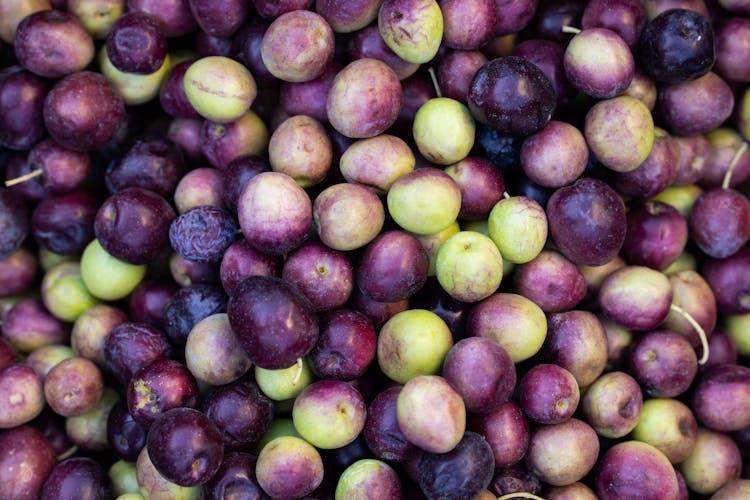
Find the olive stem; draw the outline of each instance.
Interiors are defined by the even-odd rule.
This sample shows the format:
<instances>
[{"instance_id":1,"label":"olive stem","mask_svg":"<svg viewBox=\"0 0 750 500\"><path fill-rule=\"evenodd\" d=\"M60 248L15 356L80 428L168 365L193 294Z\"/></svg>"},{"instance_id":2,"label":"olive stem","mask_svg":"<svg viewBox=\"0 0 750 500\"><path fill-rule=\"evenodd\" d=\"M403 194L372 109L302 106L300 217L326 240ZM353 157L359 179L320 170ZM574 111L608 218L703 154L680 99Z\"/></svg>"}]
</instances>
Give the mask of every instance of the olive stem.
<instances>
[{"instance_id":1,"label":"olive stem","mask_svg":"<svg viewBox=\"0 0 750 500\"><path fill-rule=\"evenodd\" d=\"M43 170L40 168L38 168L24 175L5 181L5 186L10 187L43 174Z\"/></svg>"},{"instance_id":2,"label":"olive stem","mask_svg":"<svg viewBox=\"0 0 750 500\"><path fill-rule=\"evenodd\" d=\"M581 32L582 30L578 28L571 26L563 26L562 28L562 32L564 33L577 34Z\"/></svg>"},{"instance_id":3,"label":"olive stem","mask_svg":"<svg viewBox=\"0 0 750 500\"><path fill-rule=\"evenodd\" d=\"M510 199L511 197L507 191L504 191L502 195L504 199Z\"/></svg>"},{"instance_id":4,"label":"olive stem","mask_svg":"<svg viewBox=\"0 0 750 500\"><path fill-rule=\"evenodd\" d=\"M517 492L515 493L511 493L498 497L497 500L509 500L513 498L526 498L536 500L546 500L541 497L531 493L525 492Z\"/></svg>"},{"instance_id":5,"label":"olive stem","mask_svg":"<svg viewBox=\"0 0 750 500\"><path fill-rule=\"evenodd\" d=\"M708 361L709 353L709 347L705 331L701 326L687 311L673 303L669 306L671 310L685 318L697 332L700 339L703 350L702 356L698 361L698 365L703 365Z\"/></svg>"},{"instance_id":6,"label":"olive stem","mask_svg":"<svg viewBox=\"0 0 750 500\"><path fill-rule=\"evenodd\" d=\"M303 361L301 357L297 359L297 363L296 361L297 368L297 372L296 370L295 376L291 384L295 386L299 383L303 369Z\"/></svg>"},{"instance_id":7,"label":"olive stem","mask_svg":"<svg viewBox=\"0 0 750 500\"><path fill-rule=\"evenodd\" d=\"M438 81L433 67L428 68L428 72L430 76L438 98L442 97L442 93L438 83Z\"/></svg>"},{"instance_id":8,"label":"olive stem","mask_svg":"<svg viewBox=\"0 0 750 500\"><path fill-rule=\"evenodd\" d=\"M748 148L748 144L743 140L742 143L738 148L733 156L731 161L725 174L723 179L722 186L723 189L727 189L730 187L730 183L733 172L741 157L745 152Z\"/></svg>"}]
</instances>

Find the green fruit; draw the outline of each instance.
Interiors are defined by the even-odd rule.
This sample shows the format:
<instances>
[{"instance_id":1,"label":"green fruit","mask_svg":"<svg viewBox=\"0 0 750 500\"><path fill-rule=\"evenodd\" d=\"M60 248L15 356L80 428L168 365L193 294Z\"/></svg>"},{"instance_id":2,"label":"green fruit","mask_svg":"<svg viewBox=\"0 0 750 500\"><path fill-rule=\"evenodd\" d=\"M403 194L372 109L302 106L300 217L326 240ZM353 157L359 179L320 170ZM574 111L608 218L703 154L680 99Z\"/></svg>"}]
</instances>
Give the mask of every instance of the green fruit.
<instances>
[{"instance_id":1,"label":"green fruit","mask_svg":"<svg viewBox=\"0 0 750 500\"><path fill-rule=\"evenodd\" d=\"M440 165L451 165L465 158L470 152L474 144L475 132L475 122L468 108L459 101L445 97L440 97L428 100L418 109L413 122L413 134L415 142L420 152L427 160Z\"/></svg>"},{"instance_id":2,"label":"green fruit","mask_svg":"<svg viewBox=\"0 0 750 500\"><path fill-rule=\"evenodd\" d=\"M533 199L521 196L516 196L499 200L493 208L488 218L489 233L504 259L517 264L525 263L534 259L542 250L547 240L548 229L547 218L543 208Z\"/></svg>"},{"instance_id":3,"label":"green fruit","mask_svg":"<svg viewBox=\"0 0 750 500\"><path fill-rule=\"evenodd\" d=\"M127 297L144 278L147 270L147 265L135 265L124 262L110 255L101 245L98 240L94 239L87 246L82 255L80 264L82 280L91 294L100 299L108 301L118 300Z\"/></svg>"},{"instance_id":4,"label":"green fruit","mask_svg":"<svg viewBox=\"0 0 750 500\"><path fill-rule=\"evenodd\" d=\"M452 334L446 323L436 314L428 310L412 309L398 313L389 319L381 328L378 340L377 355L379 365L384 374L398 383L403 383L418 375L437 374L441 370L445 357L453 344Z\"/></svg>"},{"instance_id":5,"label":"green fruit","mask_svg":"<svg viewBox=\"0 0 750 500\"><path fill-rule=\"evenodd\" d=\"M434 58L440 46L444 29L442 12L438 3L434 0L385 0L381 5L378 17L378 25L381 36L390 49L403 59L409 62L420 64L428 62Z\"/></svg>"},{"instance_id":6,"label":"green fruit","mask_svg":"<svg viewBox=\"0 0 750 500\"><path fill-rule=\"evenodd\" d=\"M249 110L257 94L256 81L244 65L227 57L217 56L210 56L198 60L189 67L184 76L184 90L189 101L199 114L209 120L221 123L229 123L239 118Z\"/></svg>"},{"instance_id":7,"label":"green fruit","mask_svg":"<svg viewBox=\"0 0 750 500\"><path fill-rule=\"evenodd\" d=\"M448 238L438 249L436 260L436 275L439 283L446 292L457 300L465 302L476 302L489 296L495 292L499 286L503 275L503 260L501 253L491 239L481 233L470 231L461 231Z\"/></svg>"},{"instance_id":8,"label":"green fruit","mask_svg":"<svg viewBox=\"0 0 750 500\"><path fill-rule=\"evenodd\" d=\"M301 365L297 363L290 367L285 369L278 369L274 370L261 368L256 365L254 368L256 382L261 390L266 396L275 401L283 401L294 398L306 387L313 381L313 375L307 360L303 357Z\"/></svg>"},{"instance_id":9,"label":"green fruit","mask_svg":"<svg viewBox=\"0 0 750 500\"><path fill-rule=\"evenodd\" d=\"M54 316L64 321L73 322L85 311L99 302L87 289L82 279L80 266L79 262L63 262L52 267L45 274L41 286L43 303Z\"/></svg>"}]
</instances>

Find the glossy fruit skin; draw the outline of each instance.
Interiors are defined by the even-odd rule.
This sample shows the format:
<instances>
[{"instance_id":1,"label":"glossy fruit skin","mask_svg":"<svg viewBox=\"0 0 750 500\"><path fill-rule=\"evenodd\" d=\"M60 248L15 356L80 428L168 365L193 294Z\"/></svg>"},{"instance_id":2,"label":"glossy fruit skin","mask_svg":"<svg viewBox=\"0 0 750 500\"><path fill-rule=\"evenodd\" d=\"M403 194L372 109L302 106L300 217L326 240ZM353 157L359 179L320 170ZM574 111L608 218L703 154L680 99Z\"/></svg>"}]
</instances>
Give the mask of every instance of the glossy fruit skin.
<instances>
[{"instance_id":1,"label":"glossy fruit skin","mask_svg":"<svg viewBox=\"0 0 750 500\"><path fill-rule=\"evenodd\" d=\"M125 73L148 74L153 73L161 67L167 54L167 41L158 23L154 18L147 14L135 11L127 13L119 17L110 30L106 40L106 46L107 56L114 67Z\"/></svg>"},{"instance_id":2,"label":"glossy fruit skin","mask_svg":"<svg viewBox=\"0 0 750 500\"><path fill-rule=\"evenodd\" d=\"M496 129L501 133L518 136L527 136L539 130L550 120L556 104L555 90L549 80L539 68L525 59L515 56L506 56L489 61L477 71L472 82L468 97L468 106L475 119ZM523 84L527 90L526 96L515 95L516 89Z\"/></svg>"},{"instance_id":3,"label":"glossy fruit skin","mask_svg":"<svg viewBox=\"0 0 750 500\"><path fill-rule=\"evenodd\" d=\"M279 278L263 276L251 276L240 283L234 290L228 302L227 311L232 329L253 363L265 369L279 369L288 368L312 349L318 337L318 320L308 300L294 286L284 282Z\"/></svg>"},{"instance_id":4,"label":"glossy fruit skin","mask_svg":"<svg viewBox=\"0 0 750 500\"><path fill-rule=\"evenodd\" d=\"M695 79L707 73L713 66L715 59L714 34L710 19L694 11L686 9L670 9L658 15L645 26L639 38L638 51L641 66L655 81L672 84Z\"/></svg>"},{"instance_id":5,"label":"glossy fruit skin","mask_svg":"<svg viewBox=\"0 0 750 500\"><path fill-rule=\"evenodd\" d=\"M255 468L257 460L257 456L244 452L226 452L220 468L210 480L201 487L206 500L222 500L240 495L240 498L259 500L270 500L258 483L255 474Z\"/></svg>"},{"instance_id":6,"label":"glossy fruit skin","mask_svg":"<svg viewBox=\"0 0 750 500\"><path fill-rule=\"evenodd\" d=\"M86 500L105 500L111 497L111 492L109 480L101 464L89 457L72 457L58 463L47 478L41 492L41 500L61 500L77 497L85 492Z\"/></svg>"},{"instance_id":7,"label":"glossy fruit skin","mask_svg":"<svg viewBox=\"0 0 750 500\"><path fill-rule=\"evenodd\" d=\"M123 100L115 89L102 74L89 71L79 71L71 74L57 81L45 98L43 113L45 124L50 135L60 144L74 150L89 150L102 146L114 137L125 118L125 112Z\"/></svg>"},{"instance_id":8,"label":"glossy fruit skin","mask_svg":"<svg viewBox=\"0 0 750 500\"><path fill-rule=\"evenodd\" d=\"M127 386L127 401L129 411L138 424L145 427L150 427L158 417L175 408L196 408L199 401L198 387L193 377L184 365L174 360L168 359L157 359L134 374Z\"/></svg>"},{"instance_id":9,"label":"glossy fruit skin","mask_svg":"<svg viewBox=\"0 0 750 500\"><path fill-rule=\"evenodd\" d=\"M131 188L112 194L100 207L94 223L95 236L109 254L128 263L138 265L147 264L156 260L169 246L169 227L175 216L174 209L164 198L152 191L140 188Z\"/></svg>"},{"instance_id":10,"label":"glossy fruit skin","mask_svg":"<svg viewBox=\"0 0 750 500\"><path fill-rule=\"evenodd\" d=\"M151 460L157 470L169 480L183 486L193 486L205 483L212 478L220 466L223 458L223 445L218 428L201 412L188 408L175 408L164 413L150 427L147 440L147 449Z\"/></svg>"},{"instance_id":11,"label":"glossy fruit skin","mask_svg":"<svg viewBox=\"0 0 750 500\"><path fill-rule=\"evenodd\" d=\"M557 190L550 198L547 207L549 230L552 239L564 255L576 264L595 266L609 262L620 250L624 242L626 230L626 216L624 203L613 189L601 181L591 178L581 178L573 184Z\"/></svg>"}]
</instances>

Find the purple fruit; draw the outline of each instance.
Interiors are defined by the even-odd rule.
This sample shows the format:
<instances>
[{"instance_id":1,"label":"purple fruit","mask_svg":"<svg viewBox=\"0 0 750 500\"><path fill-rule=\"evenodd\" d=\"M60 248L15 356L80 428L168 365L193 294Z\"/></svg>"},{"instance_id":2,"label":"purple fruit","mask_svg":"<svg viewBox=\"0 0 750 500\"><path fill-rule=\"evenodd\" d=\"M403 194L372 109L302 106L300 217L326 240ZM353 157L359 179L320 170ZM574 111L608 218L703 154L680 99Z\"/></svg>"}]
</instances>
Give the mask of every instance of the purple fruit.
<instances>
[{"instance_id":1,"label":"purple fruit","mask_svg":"<svg viewBox=\"0 0 750 500\"><path fill-rule=\"evenodd\" d=\"M201 30L210 36L227 38L236 32L250 14L250 7L247 1L237 0L221 0L210 4L197 0L188 0L191 12Z\"/></svg>"},{"instance_id":2,"label":"purple fruit","mask_svg":"<svg viewBox=\"0 0 750 500\"><path fill-rule=\"evenodd\" d=\"M28 423L41 413L45 405L45 400L42 379L28 363L12 363L7 366L0 368L0 400L5 401L0 413L0 429L6 429L16 427Z\"/></svg>"},{"instance_id":3,"label":"purple fruit","mask_svg":"<svg viewBox=\"0 0 750 500\"><path fill-rule=\"evenodd\" d=\"M147 429L136 422L129 412L125 401L119 401L112 408L109 413L107 420L107 440L109 447L120 459L130 461L135 461L143 448L146 444L147 433Z\"/></svg>"},{"instance_id":4,"label":"purple fruit","mask_svg":"<svg viewBox=\"0 0 750 500\"><path fill-rule=\"evenodd\" d=\"M475 74L482 66L488 62L488 58L479 50L467 51L455 50L449 52L439 60L437 71L437 76L439 85L442 91L443 96L457 100L467 105L468 94L472 80Z\"/></svg>"},{"instance_id":5,"label":"purple fruit","mask_svg":"<svg viewBox=\"0 0 750 500\"><path fill-rule=\"evenodd\" d=\"M642 31L647 22L647 14L645 6L638 0L595 0L587 3L581 19L581 25L584 30L593 27L602 27L615 31L631 49L635 47Z\"/></svg>"},{"instance_id":6,"label":"purple fruit","mask_svg":"<svg viewBox=\"0 0 750 500\"><path fill-rule=\"evenodd\" d=\"M468 106L474 116L479 122L489 125L504 134L524 136L529 135L537 131L549 121L554 110L556 101L555 91L550 81L538 67L525 59L513 55L495 59L482 66L474 77L468 96ZM516 89L522 86L527 90L523 95L517 94ZM513 100L505 97L514 95Z\"/></svg>"},{"instance_id":7,"label":"purple fruit","mask_svg":"<svg viewBox=\"0 0 750 500\"><path fill-rule=\"evenodd\" d=\"M691 385L698 369L697 356L689 342L682 336L676 333L667 331L653 331L636 339L631 346L629 359L630 371L644 389L645 394L652 397L663 398L675 397L685 392Z\"/></svg>"},{"instance_id":8,"label":"purple fruit","mask_svg":"<svg viewBox=\"0 0 750 500\"><path fill-rule=\"evenodd\" d=\"M165 316L166 308L170 298L178 289L177 285L170 279L163 279L159 280L147 280L140 283L130 295L129 308L130 314L132 321L144 323L163 329L166 325Z\"/></svg>"},{"instance_id":9,"label":"purple fruit","mask_svg":"<svg viewBox=\"0 0 750 500\"><path fill-rule=\"evenodd\" d=\"M660 499L665 498L677 498L678 490L678 484L674 469L665 455L651 445L637 441L623 441L606 451L600 461L595 477L596 490L601 500L620 500L624 498Z\"/></svg>"},{"instance_id":10,"label":"purple fruit","mask_svg":"<svg viewBox=\"0 0 750 500\"><path fill-rule=\"evenodd\" d=\"M362 313L347 309L341 309L324 314L320 319L320 332L318 340L308 357L313 371L317 376L327 379L352 380L363 375L374 360L376 352L376 331L371 321Z\"/></svg>"},{"instance_id":11,"label":"purple fruit","mask_svg":"<svg viewBox=\"0 0 750 500\"><path fill-rule=\"evenodd\" d=\"M44 500L60 500L79 497L85 492L85 498L91 500L105 500L112 497L109 480L101 464L91 458L85 457L72 457L59 462L51 472L44 483L40 498Z\"/></svg>"},{"instance_id":12,"label":"purple fruit","mask_svg":"<svg viewBox=\"0 0 750 500\"><path fill-rule=\"evenodd\" d=\"M583 299L587 289L585 279L574 263L559 253L552 251L542 250L535 258L528 262L517 266L514 270L514 284L517 292L534 302L544 311L548 313L565 311L573 308Z\"/></svg>"},{"instance_id":13,"label":"purple fruit","mask_svg":"<svg viewBox=\"0 0 750 500\"><path fill-rule=\"evenodd\" d=\"M737 431L750 425L750 390L750 369L745 366L728 364L717 366L708 370L700 376L694 387L691 406L699 422L711 429L722 432L730 432Z\"/></svg>"},{"instance_id":14,"label":"purple fruit","mask_svg":"<svg viewBox=\"0 0 750 500\"><path fill-rule=\"evenodd\" d=\"M162 415L172 409L179 408L194 408L198 406L199 398L198 388L194 378L183 364L173 360L161 358L156 360L136 372L130 380L127 389L127 399L128 409L133 418L139 425L148 428Z\"/></svg>"},{"instance_id":15,"label":"purple fruit","mask_svg":"<svg viewBox=\"0 0 750 500\"><path fill-rule=\"evenodd\" d=\"M700 195L691 209L689 220L690 232L692 239L704 253L713 258L718 259L728 257L744 247L750 238L750 202L746 196L731 188L713 188Z\"/></svg>"},{"instance_id":16,"label":"purple fruit","mask_svg":"<svg viewBox=\"0 0 750 500\"><path fill-rule=\"evenodd\" d=\"M185 163L179 148L176 144L166 138L144 137L139 139L119 158L108 166L104 178L108 190L113 193L129 188L138 187L150 190L166 198L171 198L179 181L186 172Z\"/></svg>"},{"instance_id":17,"label":"purple fruit","mask_svg":"<svg viewBox=\"0 0 750 500\"><path fill-rule=\"evenodd\" d=\"M199 205L188 210L172 221L169 231L170 242L174 250L185 259L200 262L220 263L226 249L234 242L237 229L237 225L233 217L223 209L208 205Z\"/></svg>"},{"instance_id":18,"label":"purple fruit","mask_svg":"<svg viewBox=\"0 0 750 500\"><path fill-rule=\"evenodd\" d=\"M715 295L718 311L725 314L742 314L750 312L750 248L745 247L729 257L722 259L710 259L704 264L702 275L708 283Z\"/></svg>"},{"instance_id":19,"label":"purple fruit","mask_svg":"<svg viewBox=\"0 0 750 500\"><path fill-rule=\"evenodd\" d=\"M29 210L20 196L5 188L0 188L0 235L0 259L5 259L21 247L28 234L30 229L29 216Z\"/></svg>"},{"instance_id":20,"label":"purple fruit","mask_svg":"<svg viewBox=\"0 0 750 500\"><path fill-rule=\"evenodd\" d=\"M607 339L605 331L599 319L591 312L579 310L573 310L549 315L547 335L540 351L540 357L549 363L553 363L569 371L575 378L580 387L587 387L599 377L605 369L607 358Z\"/></svg>"},{"instance_id":21,"label":"purple fruit","mask_svg":"<svg viewBox=\"0 0 750 500\"><path fill-rule=\"evenodd\" d=\"M498 344L490 339L479 337L470 337L459 341L449 350L444 362L442 374L463 398L467 411L478 413L489 413L494 411L510 399L516 383L516 373L515 366L506 351Z\"/></svg>"},{"instance_id":22,"label":"purple fruit","mask_svg":"<svg viewBox=\"0 0 750 500\"><path fill-rule=\"evenodd\" d=\"M675 135L688 136L706 133L720 126L730 115L734 106L734 96L728 84L714 72L710 71L704 75L694 80L659 87L655 115L660 117L666 129Z\"/></svg>"},{"instance_id":23,"label":"purple fruit","mask_svg":"<svg viewBox=\"0 0 750 500\"><path fill-rule=\"evenodd\" d=\"M273 402L262 393L255 383L238 382L219 387L209 392L202 404L201 409L205 414L219 429L224 445L231 449L241 449L250 447L256 444L267 431L274 417L274 411Z\"/></svg>"},{"instance_id":24,"label":"purple fruit","mask_svg":"<svg viewBox=\"0 0 750 500\"><path fill-rule=\"evenodd\" d=\"M112 26L106 38L106 54L112 65L120 71L125 73L150 74L162 67L167 54L167 45L166 38L157 21L151 15L136 11L126 13L120 16Z\"/></svg>"},{"instance_id":25,"label":"purple fruit","mask_svg":"<svg viewBox=\"0 0 750 500\"><path fill-rule=\"evenodd\" d=\"M29 149L44 136L45 130L43 118L43 103L50 85L47 81L18 66L14 66L0 71L0 145L15 150L23 151Z\"/></svg>"},{"instance_id":26,"label":"purple fruit","mask_svg":"<svg viewBox=\"0 0 750 500\"><path fill-rule=\"evenodd\" d=\"M375 397L368 409L365 425L363 432L367 445L378 459L401 462L405 460L417 450L416 446L410 443L399 428L397 420L396 404L398 396L401 390L401 386L394 386L384 390Z\"/></svg>"},{"instance_id":27,"label":"purple fruit","mask_svg":"<svg viewBox=\"0 0 750 500\"><path fill-rule=\"evenodd\" d=\"M563 422L569 419L577 408L580 397L578 385L574 377L568 370L553 364L539 364L532 368L520 379L517 390L519 399L519 404L529 418L541 424L554 424Z\"/></svg>"},{"instance_id":28,"label":"purple fruit","mask_svg":"<svg viewBox=\"0 0 750 500\"><path fill-rule=\"evenodd\" d=\"M572 38L565 51L563 62L568 81L577 89L585 94L595 98L602 99L611 98L622 94L632 81L635 65L630 49L623 39L615 32L609 29L601 27L592 27L581 31Z\"/></svg>"},{"instance_id":29,"label":"purple fruit","mask_svg":"<svg viewBox=\"0 0 750 500\"><path fill-rule=\"evenodd\" d=\"M61 145L74 150L90 150L101 146L113 139L125 120L125 113L123 101L112 85L101 74L89 71L81 71L69 75L56 82L45 98L43 115L45 124L50 135Z\"/></svg>"},{"instance_id":30,"label":"purple fruit","mask_svg":"<svg viewBox=\"0 0 750 500\"><path fill-rule=\"evenodd\" d=\"M165 311L165 331L170 340L178 345L183 345L192 329L199 322L206 317L226 311L227 297L223 290L217 285L196 284L181 289L170 298Z\"/></svg>"},{"instance_id":31,"label":"purple fruit","mask_svg":"<svg viewBox=\"0 0 750 500\"><path fill-rule=\"evenodd\" d=\"M474 420L470 421L470 428L484 436L492 449L496 468L502 468L512 466L520 461L526 453L530 439L530 426L527 418L517 403L511 400L505 403L490 413L478 415Z\"/></svg>"},{"instance_id":32,"label":"purple fruit","mask_svg":"<svg viewBox=\"0 0 750 500\"><path fill-rule=\"evenodd\" d=\"M309 302L298 289L278 278L262 276L251 276L240 283L234 290L230 297L227 309L232 329L253 363L265 369L284 369L293 365L313 348L318 336L318 320Z\"/></svg>"},{"instance_id":33,"label":"purple fruit","mask_svg":"<svg viewBox=\"0 0 750 500\"><path fill-rule=\"evenodd\" d=\"M39 498L44 482L56 464L56 454L49 442L41 432L30 426L19 426L0 433L0 488L8 498L29 500ZM21 475L19 471L25 471Z\"/></svg>"},{"instance_id":34,"label":"purple fruit","mask_svg":"<svg viewBox=\"0 0 750 500\"><path fill-rule=\"evenodd\" d=\"M246 495L241 498L264 500L269 499L258 483L255 472L257 457L248 453L240 452L226 452L218 470L212 478L202 486L202 493L207 500L222 500L239 495Z\"/></svg>"},{"instance_id":35,"label":"purple fruit","mask_svg":"<svg viewBox=\"0 0 750 500\"><path fill-rule=\"evenodd\" d=\"M36 258L28 249L21 247L4 259L0 259L0 297L9 297L22 294L30 289L33 285L39 269L39 265Z\"/></svg>"},{"instance_id":36,"label":"purple fruit","mask_svg":"<svg viewBox=\"0 0 750 500\"><path fill-rule=\"evenodd\" d=\"M349 258L344 252L337 251L317 242L312 242L304 245L287 255L280 275L283 280L296 286L308 299L316 312L328 311L343 306L347 301L352 291L354 278L353 268Z\"/></svg>"},{"instance_id":37,"label":"purple fruit","mask_svg":"<svg viewBox=\"0 0 750 500\"><path fill-rule=\"evenodd\" d=\"M668 278L660 272L643 266L630 265L618 269L605 278L600 287L598 296L600 305L606 316L628 329L639 331L647 331L658 327L666 318L671 306L673 295L672 287Z\"/></svg>"},{"instance_id":38,"label":"purple fruit","mask_svg":"<svg viewBox=\"0 0 750 500\"><path fill-rule=\"evenodd\" d=\"M688 234L687 222L677 209L670 205L655 201L633 205L627 213L627 230L622 250L624 255L630 263L647 266L659 270L664 270L676 260L683 251L687 242Z\"/></svg>"},{"instance_id":39,"label":"purple fruit","mask_svg":"<svg viewBox=\"0 0 750 500\"><path fill-rule=\"evenodd\" d=\"M148 430L147 448L150 459L157 471L170 481L182 486L194 486L206 483L219 470L223 457L223 447L219 430L207 416L196 410L189 408L174 408L160 415Z\"/></svg>"},{"instance_id":40,"label":"purple fruit","mask_svg":"<svg viewBox=\"0 0 750 500\"><path fill-rule=\"evenodd\" d=\"M107 252L116 258L135 265L147 264L156 260L169 246L169 227L175 216L174 210L166 200L154 192L140 188L129 188L112 195L101 205L95 219L94 230L96 237Z\"/></svg>"},{"instance_id":41,"label":"purple fruit","mask_svg":"<svg viewBox=\"0 0 750 500\"><path fill-rule=\"evenodd\" d=\"M193 31L196 27L196 22L191 12L188 0L178 0L167 2L160 0L127 0L128 11L148 13L157 21L165 36L172 38L181 36Z\"/></svg>"},{"instance_id":42,"label":"purple fruit","mask_svg":"<svg viewBox=\"0 0 750 500\"><path fill-rule=\"evenodd\" d=\"M279 256L266 254L255 249L244 239L235 242L227 248L221 261L219 272L222 285L227 294L231 295L236 286L247 277L255 275L272 276L279 276L282 264Z\"/></svg>"},{"instance_id":43,"label":"purple fruit","mask_svg":"<svg viewBox=\"0 0 750 500\"><path fill-rule=\"evenodd\" d=\"M24 352L30 352L39 347L46 345L64 343L68 339L69 329L63 322L51 314L39 299L23 299L12 306L3 319L3 336L18 350Z\"/></svg>"},{"instance_id":44,"label":"purple fruit","mask_svg":"<svg viewBox=\"0 0 750 500\"><path fill-rule=\"evenodd\" d=\"M394 302L406 299L415 294L426 282L429 260L426 252L417 239L408 232L400 230L394 230L382 233L367 245L357 270L356 281L359 288L363 293L374 300L381 302Z\"/></svg>"},{"instance_id":45,"label":"purple fruit","mask_svg":"<svg viewBox=\"0 0 750 500\"><path fill-rule=\"evenodd\" d=\"M257 250L275 255L286 253L302 244L307 237L312 226L312 203L308 194L288 175L276 172L262 172L253 177L241 192L237 205L239 223L246 240Z\"/></svg>"},{"instance_id":46,"label":"purple fruit","mask_svg":"<svg viewBox=\"0 0 750 500\"><path fill-rule=\"evenodd\" d=\"M420 456L417 466L417 481L424 494L429 498L473 498L488 487L493 477L494 465L492 451L489 445L481 435L467 430L459 443L450 451L446 453L432 453L426 452Z\"/></svg>"},{"instance_id":47,"label":"purple fruit","mask_svg":"<svg viewBox=\"0 0 750 500\"><path fill-rule=\"evenodd\" d=\"M102 398L104 391L104 380L101 371L91 360L78 356L73 356L58 363L49 371L44 379L44 390L45 398L52 410L61 415L67 417L79 416L88 412L98 405Z\"/></svg>"},{"instance_id":48,"label":"purple fruit","mask_svg":"<svg viewBox=\"0 0 750 500\"><path fill-rule=\"evenodd\" d=\"M554 192L547 204L547 212L550 236L561 253L576 264L595 266L607 263L619 252L625 239L626 227L626 216L624 202L613 189L601 181L591 178L582 178L569 186L561 188Z\"/></svg>"},{"instance_id":49,"label":"purple fruit","mask_svg":"<svg viewBox=\"0 0 750 500\"><path fill-rule=\"evenodd\" d=\"M650 20L641 32L638 43L638 53L640 65L655 81L670 84L696 79L705 74L712 68L715 60L714 33L710 18L688 9L668 9Z\"/></svg>"},{"instance_id":50,"label":"purple fruit","mask_svg":"<svg viewBox=\"0 0 750 500\"><path fill-rule=\"evenodd\" d=\"M105 341L104 352L108 367L122 383L127 383L136 372L156 359L170 357L173 351L165 335L155 327L144 323L137 323L127 322L112 328Z\"/></svg>"},{"instance_id":51,"label":"purple fruit","mask_svg":"<svg viewBox=\"0 0 750 500\"><path fill-rule=\"evenodd\" d=\"M88 66L94 55L94 43L91 36L77 17L64 10L51 9L39 11L24 18L20 24L13 42L16 56L21 64L27 69L42 77L51 78L59 78L82 70Z\"/></svg>"},{"instance_id":52,"label":"purple fruit","mask_svg":"<svg viewBox=\"0 0 750 500\"><path fill-rule=\"evenodd\" d=\"M42 247L57 254L79 256L94 237L94 222L98 206L95 199L89 194L83 191L75 191L63 195L48 197L40 201L33 211L31 219L32 235L37 243Z\"/></svg>"}]
</instances>

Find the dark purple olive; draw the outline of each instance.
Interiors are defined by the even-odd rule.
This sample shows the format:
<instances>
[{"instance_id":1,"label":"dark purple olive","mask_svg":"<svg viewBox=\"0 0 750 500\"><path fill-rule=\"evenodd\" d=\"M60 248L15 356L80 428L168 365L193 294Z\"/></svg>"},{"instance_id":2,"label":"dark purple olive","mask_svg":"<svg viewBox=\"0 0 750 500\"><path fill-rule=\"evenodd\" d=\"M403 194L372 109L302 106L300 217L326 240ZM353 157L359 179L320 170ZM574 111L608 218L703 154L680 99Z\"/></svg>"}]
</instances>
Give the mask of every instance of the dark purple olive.
<instances>
[{"instance_id":1,"label":"dark purple olive","mask_svg":"<svg viewBox=\"0 0 750 500\"><path fill-rule=\"evenodd\" d=\"M692 10L686 9L670 9L663 12L647 23L640 35L637 50L641 67L654 81L672 84L695 79L707 73L713 66L715 59L714 34L710 19Z\"/></svg>"},{"instance_id":2,"label":"dark purple olive","mask_svg":"<svg viewBox=\"0 0 750 500\"><path fill-rule=\"evenodd\" d=\"M106 49L107 57L115 68L125 73L148 74L153 73L159 69L163 64L167 54L167 44L166 39L158 22L149 15L142 12L135 11L123 13L111 27L106 39Z\"/></svg>"},{"instance_id":3,"label":"dark purple olive","mask_svg":"<svg viewBox=\"0 0 750 500\"><path fill-rule=\"evenodd\" d=\"M557 100L554 88L547 77L537 66L525 59L514 56L506 56L492 60L480 68L474 77L468 96L468 104L472 113L477 120L496 129L501 133L519 136L529 135L537 131L551 119ZM524 88L524 94L518 92L518 88Z\"/></svg>"},{"instance_id":4,"label":"dark purple olive","mask_svg":"<svg viewBox=\"0 0 750 500\"><path fill-rule=\"evenodd\" d=\"M48 476L42 488L40 500L65 500L75 498L90 500L108 500L112 495L109 477L100 463L89 457L71 457L58 463Z\"/></svg>"},{"instance_id":5,"label":"dark purple olive","mask_svg":"<svg viewBox=\"0 0 750 500\"><path fill-rule=\"evenodd\" d=\"M157 471L170 481L182 486L195 486L205 483L213 477L220 467L224 452L220 432L207 416L196 410L188 408L174 408L161 415L153 424L149 430L147 441L147 448L150 459Z\"/></svg>"},{"instance_id":6,"label":"dark purple olive","mask_svg":"<svg viewBox=\"0 0 750 500\"><path fill-rule=\"evenodd\" d=\"M253 363L265 369L282 369L290 367L313 348L318 336L318 319L309 302L299 290L279 278L264 276L251 276L242 281L233 291L228 303L227 311L232 329Z\"/></svg>"},{"instance_id":7,"label":"dark purple olive","mask_svg":"<svg viewBox=\"0 0 750 500\"><path fill-rule=\"evenodd\" d=\"M129 188L112 195L104 201L97 213L94 225L95 234L104 249L113 256L130 264L141 265L156 261L169 247L169 227L175 216L174 209L163 197L152 191L140 188Z\"/></svg>"},{"instance_id":8,"label":"dark purple olive","mask_svg":"<svg viewBox=\"0 0 750 500\"><path fill-rule=\"evenodd\" d=\"M107 421L107 440L110 448L120 459L128 461L134 462L143 448L146 444L147 429L136 422L130 414L128 410L127 405L124 401L119 401L111 408Z\"/></svg>"},{"instance_id":9,"label":"dark purple olive","mask_svg":"<svg viewBox=\"0 0 750 500\"><path fill-rule=\"evenodd\" d=\"M56 254L77 256L81 254L89 242L94 239L94 221L98 206L95 199L85 191L75 191L58 196L46 198L40 201L32 213L31 222L32 234L36 242L42 247Z\"/></svg>"},{"instance_id":10,"label":"dark purple olive","mask_svg":"<svg viewBox=\"0 0 750 500\"><path fill-rule=\"evenodd\" d=\"M108 166L104 179L110 194L129 188L137 187L150 190L166 198L170 198L173 194L178 183L186 171L182 154L176 144L165 138L151 137L144 137L135 142L124 155Z\"/></svg>"}]
</instances>

